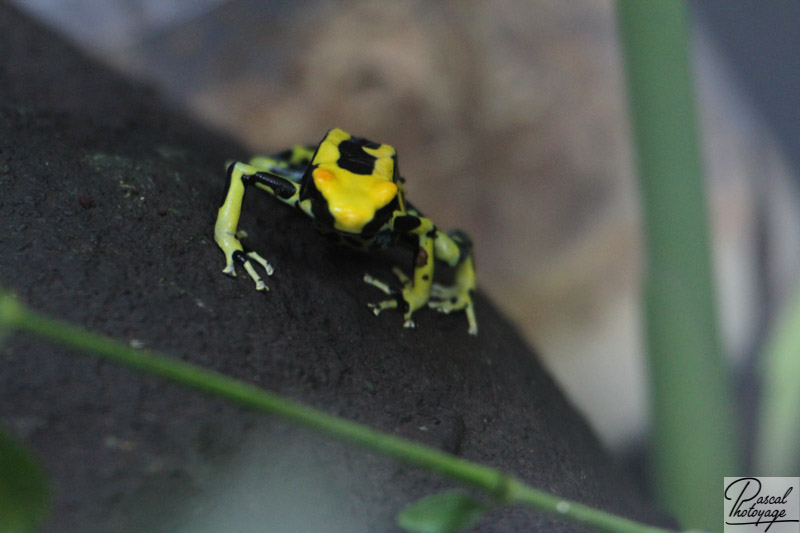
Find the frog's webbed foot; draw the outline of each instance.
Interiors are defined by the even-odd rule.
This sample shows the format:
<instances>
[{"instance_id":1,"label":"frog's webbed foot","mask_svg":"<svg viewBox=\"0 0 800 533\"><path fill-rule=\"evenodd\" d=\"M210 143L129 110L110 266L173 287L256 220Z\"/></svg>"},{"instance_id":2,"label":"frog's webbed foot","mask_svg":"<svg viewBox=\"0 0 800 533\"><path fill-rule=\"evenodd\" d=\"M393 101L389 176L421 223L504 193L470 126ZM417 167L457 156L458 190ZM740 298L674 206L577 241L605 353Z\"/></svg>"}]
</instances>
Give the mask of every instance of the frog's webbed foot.
<instances>
[{"instance_id":1,"label":"frog's webbed foot","mask_svg":"<svg viewBox=\"0 0 800 533\"><path fill-rule=\"evenodd\" d=\"M218 226L215 232L215 239L225 255L226 259L226 265L222 273L232 277L237 277L235 265L237 263L244 267L246 271L256 285L256 290L265 292L269 289L254 265L255 264L259 265L266 273L266 275L271 276L274 270L270 263L255 251L245 251L240 240L246 237L247 233L241 230L232 232Z\"/></svg>"},{"instance_id":2,"label":"frog's webbed foot","mask_svg":"<svg viewBox=\"0 0 800 533\"><path fill-rule=\"evenodd\" d=\"M218 221L215 231L215 240L224 253L226 260L226 265L222 273L232 277L236 277L236 272L235 263L242 265L256 285L256 290L261 291L269 291L267 286L253 264L259 265L265 271L268 276L273 274L273 267L264 258L254 251L245 251L240 240L247 236L246 232L241 230L233 231L225 227Z\"/></svg>"},{"instance_id":3,"label":"frog's webbed foot","mask_svg":"<svg viewBox=\"0 0 800 533\"><path fill-rule=\"evenodd\" d=\"M403 289L396 289L368 274L364 274L363 281L377 288L392 298L376 303L369 303L368 306L373 312L377 317L384 309L392 309L399 308L404 311L404 327L413 329L417 326L412 318L412 313L417 308L412 308L408 299L413 292L412 281L399 268L395 267L392 271L402 284Z\"/></svg>"},{"instance_id":4,"label":"frog's webbed foot","mask_svg":"<svg viewBox=\"0 0 800 533\"><path fill-rule=\"evenodd\" d=\"M456 285L452 286L445 286L434 282L431 288L431 298L427 304L429 308L434 309L441 313L447 314L457 311L464 311L468 321L470 335L477 335L478 331L477 323L472 295L472 290L467 286Z\"/></svg>"},{"instance_id":5,"label":"frog's webbed foot","mask_svg":"<svg viewBox=\"0 0 800 533\"><path fill-rule=\"evenodd\" d=\"M269 289L254 265L255 264L259 265L265 272L267 276L271 276L274 270L270 263L257 253L253 251L245 252L240 249L226 253L226 266L223 271L223 273L232 277L236 277L235 263L242 265L256 285L256 290L261 291L268 291Z\"/></svg>"}]
</instances>

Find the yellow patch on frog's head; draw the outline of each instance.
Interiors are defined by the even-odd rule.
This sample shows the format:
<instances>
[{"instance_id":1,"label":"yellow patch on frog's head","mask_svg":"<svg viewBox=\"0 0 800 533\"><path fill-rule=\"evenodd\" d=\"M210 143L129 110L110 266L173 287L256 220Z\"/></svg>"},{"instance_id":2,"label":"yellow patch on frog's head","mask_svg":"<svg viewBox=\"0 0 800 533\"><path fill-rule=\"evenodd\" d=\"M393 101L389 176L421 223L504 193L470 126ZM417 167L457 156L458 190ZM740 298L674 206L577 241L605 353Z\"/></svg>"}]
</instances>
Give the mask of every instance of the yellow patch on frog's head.
<instances>
[{"instance_id":1,"label":"yellow patch on frog's head","mask_svg":"<svg viewBox=\"0 0 800 533\"><path fill-rule=\"evenodd\" d=\"M396 184L377 173L366 175L352 173L339 167L335 164L330 163L321 165L314 169L312 174L315 186L327 201L329 210L334 220L334 226L337 230L353 233L360 233L364 226L373 219L377 211L388 204L397 196L398 188Z\"/></svg>"}]
</instances>

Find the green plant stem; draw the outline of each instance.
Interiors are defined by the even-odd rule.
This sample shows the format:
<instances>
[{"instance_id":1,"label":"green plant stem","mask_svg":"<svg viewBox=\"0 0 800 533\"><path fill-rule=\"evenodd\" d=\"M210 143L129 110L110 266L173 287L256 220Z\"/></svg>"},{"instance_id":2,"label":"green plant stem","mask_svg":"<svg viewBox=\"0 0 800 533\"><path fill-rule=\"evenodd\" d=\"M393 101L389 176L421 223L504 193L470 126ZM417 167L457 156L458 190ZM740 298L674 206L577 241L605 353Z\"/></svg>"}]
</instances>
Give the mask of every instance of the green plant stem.
<instances>
[{"instance_id":1,"label":"green plant stem","mask_svg":"<svg viewBox=\"0 0 800 533\"><path fill-rule=\"evenodd\" d=\"M798 463L798 451L800 447L800 368L800 284L796 285L770 334L762 362L762 400L760 408L759 425L756 442L755 472L764 476L787 476L800 474L800 463Z\"/></svg>"},{"instance_id":2,"label":"green plant stem","mask_svg":"<svg viewBox=\"0 0 800 533\"><path fill-rule=\"evenodd\" d=\"M501 471L404 439L372 429L366 426L336 417L227 376L146 350L135 349L115 340L45 316L27 308L11 295L0 291L0 332L8 330L31 333L66 347L76 349L154 376L160 377L260 412L267 413L381 454L387 455L409 465L446 476L491 494L498 504L527 506L606 531L638 533L662 533L666 530L639 523L540 491Z\"/></svg>"},{"instance_id":3,"label":"green plant stem","mask_svg":"<svg viewBox=\"0 0 800 533\"><path fill-rule=\"evenodd\" d=\"M740 469L727 370L721 352L713 286L704 185L695 112L689 50L688 14L684 0L620 0L617 11L627 70L631 114L637 154L646 242L645 317L652 395L655 488L665 505L688 526L716 529L723 511L719 488L724 476L738 475Z\"/></svg>"}]
</instances>

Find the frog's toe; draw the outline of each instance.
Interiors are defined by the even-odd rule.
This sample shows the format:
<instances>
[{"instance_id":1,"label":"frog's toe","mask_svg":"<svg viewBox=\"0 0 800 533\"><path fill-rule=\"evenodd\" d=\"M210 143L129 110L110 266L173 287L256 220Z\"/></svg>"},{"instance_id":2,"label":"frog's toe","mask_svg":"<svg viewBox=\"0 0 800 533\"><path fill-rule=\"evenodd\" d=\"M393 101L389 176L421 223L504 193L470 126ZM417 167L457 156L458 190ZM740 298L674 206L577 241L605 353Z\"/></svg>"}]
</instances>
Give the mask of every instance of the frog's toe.
<instances>
[{"instance_id":1,"label":"frog's toe","mask_svg":"<svg viewBox=\"0 0 800 533\"><path fill-rule=\"evenodd\" d=\"M268 276L273 274L274 270L270 263L267 261L256 252L245 252L238 250L233 252L223 272L223 273L236 278L235 263L241 264L255 283L257 291L267 291L270 290L253 264L259 265L265 272Z\"/></svg>"},{"instance_id":2,"label":"frog's toe","mask_svg":"<svg viewBox=\"0 0 800 533\"><path fill-rule=\"evenodd\" d=\"M459 311L464 311L467 317L469 327L468 331L470 335L477 335L478 329L471 292L457 287L447 287L436 284L432 286L431 295L431 300L428 301L427 306L432 309L444 314L448 314Z\"/></svg>"},{"instance_id":3,"label":"frog's toe","mask_svg":"<svg viewBox=\"0 0 800 533\"><path fill-rule=\"evenodd\" d=\"M384 309L395 309L400 307L399 301L396 298L375 303L369 303L368 306L377 317ZM416 329L416 322L411 318L410 313L407 313L404 321L403 327L410 329Z\"/></svg>"},{"instance_id":4,"label":"frog's toe","mask_svg":"<svg viewBox=\"0 0 800 533\"><path fill-rule=\"evenodd\" d=\"M448 308L458 304L462 307L467 303L463 301L469 299L469 295L463 290L456 286L447 286L434 282L431 286L429 307L440 310L444 308Z\"/></svg>"},{"instance_id":5,"label":"frog's toe","mask_svg":"<svg viewBox=\"0 0 800 533\"><path fill-rule=\"evenodd\" d=\"M466 310L472 303L468 300L456 298L451 298L446 300L433 300L428 302L428 307L442 314L448 315L454 312Z\"/></svg>"},{"instance_id":6,"label":"frog's toe","mask_svg":"<svg viewBox=\"0 0 800 533\"><path fill-rule=\"evenodd\" d=\"M390 309L401 309L405 310L405 316L404 327L412 329L417 327L411 316L411 311L404 295L407 289L396 289L366 273L363 279L363 281L377 288L392 298L375 303L369 303L368 306L377 317L383 310ZM408 282L408 278L403 276L402 272L399 269L394 272L400 280Z\"/></svg>"},{"instance_id":7,"label":"frog's toe","mask_svg":"<svg viewBox=\"0 0 800 533\"><path fill-rule=\"evenodd\" d=\"M266 292L270 290L263 280L259 276L256 280L254 277L254 279L256 286L256 290L260 292Z\"/></svg>"},{"instance_id":8,"label":"frog's toe","mask_svg":"<svg viewBox=\"0 0 800 533\"><path fill-rule=\"evenodd\" d=\"M398 267L392 267L392 271L398 279L403 286L408 285L412 283L411 279Z\"/></svg>"},{"instance_id":9,"label":"frog's toe","mask_svg":"<svg viewBox=\"0 0 800 533\"><path fill-rule=\"evenodd\" d=\"M455 310L456 310L452 303L453 302L438 300L428 302L428 307L435 310L440 313L444 314L448 314Z\"/></svg>"},{"instance_id":10,"label":"frog's toe","mask_svg":"<svg viewBox=\"0 0 800 533\"><path fill-rule=\"evenodd\" d=\"M368 307L372 310L377 317L383 310L388 309L393 309L398 307L398 302L394 299L392 300L385 300L380 302L374 303L367 303Z\"/></svg>"},{"instance_id":11,"label":"frog's toe","mask_svg":"<svg viewBox=\"0 0 800 533\"><path fill-rule=\"evenodd\" d=\"M456 296L459 294L459 290L455 287L450 286L446 286L439 283L434 283L431 285L431 289L430 293L431 297L440 300L446 300Z\"/></svg>"},{"instance_id":12,"label":"frog's toe","mask_svg":"<svg viewBox=\"0 0 800 533\"><path fill-rule=\"evenodd\" d=\"M258 263L264 270L269 277L275 272L273 268L269 262L257 253L252 251L245 254L249 259Z\"/></svg>"},{"instance_id":13,"label":"frog's toe","mask_svg":"<svg viewBox=\"0 0 800 533\"><path fill-rule=\"evenodd\" d=\"M386 294L392 296L396 296L398 291L394 290L387 284L368 274L364 274L363 279L364 282L377 288ZM371 307L378 304L369 304Z\"/></svg>"},{"instance_id":14,"label":"frog's toe","mask_svg":"<svg viewBox=\"0 0 800 533\"><path fill-rule=\"evenodd\" d=\"M230 261L223 270L223 274L227 275L231 277L237 277L237 276L234 265L232 261Z\"/></svg>"},{"instance_id":15,"label":"frog's toe","mask_svg":"<svg viewBox=\"0 0 800 533\"><path fill-rule=\"evenodd\" d=\"M458 295L454 294L450 294L445 297L438 297L435 299L431 299L427 304L428 307L444 314L449 314L455 311L462 311L472 306L472 301L469 294L462 294Z\"/></svg>"}]
</instances>

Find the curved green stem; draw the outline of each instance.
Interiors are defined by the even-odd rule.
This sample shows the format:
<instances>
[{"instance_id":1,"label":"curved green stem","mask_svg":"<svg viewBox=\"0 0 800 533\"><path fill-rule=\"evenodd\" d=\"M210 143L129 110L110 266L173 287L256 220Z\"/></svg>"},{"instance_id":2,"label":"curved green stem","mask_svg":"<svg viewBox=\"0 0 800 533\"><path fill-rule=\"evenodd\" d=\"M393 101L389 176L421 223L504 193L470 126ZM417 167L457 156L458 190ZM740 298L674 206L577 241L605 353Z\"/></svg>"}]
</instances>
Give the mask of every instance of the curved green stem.
<instances>
[{"instance_id":1,"label":"curved green stem","mask_svg":"<svg viewBox=\"0 0 800 533\"><path fill-rule=\"evenodd\" d=\"M27 308L11 295L0 291L0 331L8 330L32 333L66 347L86 352L98 357L165 379L238 404L244 407L283 418L289 421L394 458L409 465L443 475L488 493L500 504L527 506L606 531L638 533L657 533L666 531L566 500L529 486L517 479L498 470L401 438L323 412L219 373L161 355L155 352L133 348L111 338L45 316Z\"/></svg>"}]
</instances>

